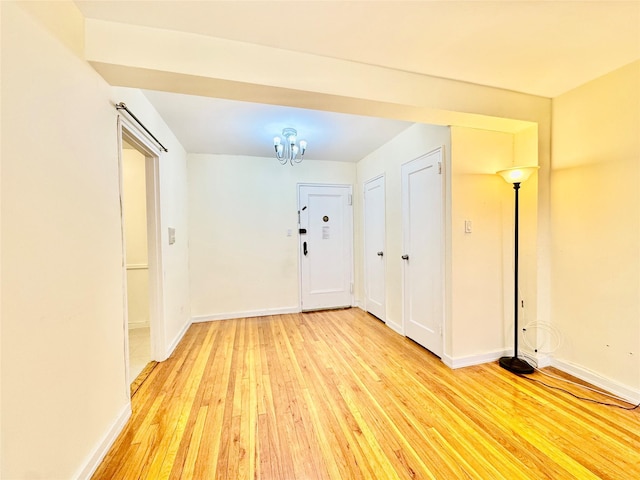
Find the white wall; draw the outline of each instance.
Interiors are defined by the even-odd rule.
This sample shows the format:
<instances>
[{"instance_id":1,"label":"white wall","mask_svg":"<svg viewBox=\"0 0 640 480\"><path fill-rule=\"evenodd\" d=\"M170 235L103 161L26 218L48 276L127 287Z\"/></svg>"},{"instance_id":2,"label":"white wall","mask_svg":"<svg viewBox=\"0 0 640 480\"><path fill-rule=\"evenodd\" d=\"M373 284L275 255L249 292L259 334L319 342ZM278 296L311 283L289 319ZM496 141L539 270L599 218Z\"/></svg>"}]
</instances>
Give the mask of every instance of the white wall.
<instances>
[{"instance_id":1,"label":"white wall","mask_svg":"<svg viewBox=\"0 0 640 480\"><path fill-rule=\"evenodd\" d=\"M449 128L422 124L415 124L366 157L357 164L357 193L354 197L356 201L356 246L355 252L356 268L356 297L359 304L364 306L364 264L362 256L363 242L363 221L362 208L364 200L364 183L381 174L385 175L385 190L386 225L385 248L386 269L385 273L386 291L386 323L397 331L402 331L402 294L401 290L402 280L402 212L401 165L439 147L444 146L444 155L448 162L450 155L450 135Z\"/></svg>"},{"instance_id":2,"label":"white wall","mask_svg":"<svg viewBox=\"0 0 640 480\"><path fill-rule=\"evenodd\" d=\"M128 407L124 360L122 262L115 110L109 102L110 87L69 46L71 33L83 20L73 4L37 5L2 2L2 175L2 449L2 479L45 479L74 477Z\"/></svg>"},{"instance_id":3,"label":"white wall","mask_svg":"<svg viewBox=\"0 0 640 480\"><path fill-rule=\"evenodd\" d=\"M2 479L24 479L83 478L88 476L126 420L130 407L125 372L122 249L115 101L124 101L172 151L160 156L161 221L166 245L166 226L176 226L178 234L176 245L162 249L166 294L164 300L167 346L176 341L189 322L188 296L186 154L139 90L113 89L81 58L84 20L73 2L0 2L2 44L2 185L1 305L2 325L2 432Z\"/></svg>"},{"instance_id":4,"label":"white wall","mask_svg":"<svg viewBox=\"0 0 640 480\"><path fill-rule=\"evenodd\" d=\"M189 217L191 301L192 315L195 320L202 320L299 310L299 282L297 216L297 183L318 183L355 184L355 164L325 161L306 161L294 166L279 164L275 158L217 155L188 155L189 187ZM290 228L292 236L286 236Z\"/></svg>"},{"instance_id":5,"label":"white wall","mask_svg":"<svg viewBox=\"0 0 640 480\"><path fill-rule=\"evenodd\" d=\"M456 127L452 127L451 192L452 199L451 218L451 283L450 352L452 365L462 365L501 356L513 348L513 316L514 294L513 286L514 230L514 189L494 172L516 165L536 165L536 138L531 139L529 134L518 142L518 164L515 158L516 134ZM536 278L536 222L537 180L535 175L520 187L520 242L519 274L521 298L525 300L525 309L519 310L519 326L535 318ZM465 233L465 220L472 221L472 233Z\"/></svg>"},{"instance_id":6,"label":"white wall","mask_svg":"<svg viewBox=\"0 0 640 480\"><path fill-rule=\"evenodd\" d=\"M552 201L552 319L562 338L562 344L555 354L556 361L578 374L613 383L612 387L623 393L634 392L636 399L640 399L640 113L640 61L630 65L588 83L553 100Z\"/></svg>"},{"instance_id":7,"label":"white wall","mask_svg":"<svg viewBox=\"0 0 640 480\"><path fill-rule=\"evenodd\" d=\"M520 229L519 242L519 285L520 297L524 304L519 313L519 326L521 327L532 322L550 322L550 317L545 308L539 308L540 298L547 298L549 292L547 267L541 259L548 255L547 237L543 234L548 230L548 216L542 214L539 207L543 202L540 197L545 195L544 184L540 179L543 174L539 169L521 187L519 194L521 214L519 220ZM538 165L538 129L536 125L513 134L513 166L531 166ZM531 341L540 349L538 353L530 350L522 340L519 344L520 351L537 358L541 365L546 360L543 353L546 341L540 328L536 333L531 328L526 339ZM508 271L509 278L513 276L512 260ZM507 185L511 192L510 206L513 201L513 189ZM513 300L512 284L508 300ZM509 235L513 236L513 228ZM508 310L513 310L512 304ZM512 345L511 339L507 345Z\"/></svg>"},{"instance_id":8,"label":"white wall","mask_svg":"<svg viewBox=\"0 0 640 480\"><path fill-rule=\"evenodd\" d=\"M3 356L1 339L3 338L2 329L2 287L2 243L1 226L0 229L0 372L2 371L2 360ZM3 423L2 419L3 415L2 400L3 396L2 387L2 377L0 373L0 477L1 477L3 469L3 457L4 453L3 444ZM2 169L2 158L4 151L2 148L2 132L4 131L2 128L2 114L0 114L0 227L2 224L2 179L1 173ZM3 76L2 73L2 63L0 60L0 99L2 94L1 85ZM0 29L2 24L2 9L0 6ZM0 47L1 45L1 37L0 39Z\"/></svg>"}]
</instances>

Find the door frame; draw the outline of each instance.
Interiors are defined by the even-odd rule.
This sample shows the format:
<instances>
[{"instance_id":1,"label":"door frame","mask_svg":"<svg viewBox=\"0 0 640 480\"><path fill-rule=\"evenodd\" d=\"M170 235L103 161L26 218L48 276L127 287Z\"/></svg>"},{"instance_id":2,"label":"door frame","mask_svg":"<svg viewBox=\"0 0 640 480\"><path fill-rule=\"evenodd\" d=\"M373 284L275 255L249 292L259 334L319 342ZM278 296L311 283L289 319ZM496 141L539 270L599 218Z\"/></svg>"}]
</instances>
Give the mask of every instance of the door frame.
<instances>
[{"instance_id":1,"label":"door frame","mask_svg":"<svg viewBox=\"0 0 640 480\"><path fill-rule=\"evenodd\" d=\"M448 290L447 285L448 251L446 239L447 239L447 169L446 150L443 144L411 159L401 164L401 171L404 166L412 162L428 156L439 151L441 152L440 170L441 178L441 197L440 226L441 230L440 241L440 263L441 301L442 312L441 313L441 352L439 356L442 361L446 356L446 343L448 310L447 305L447 294ZM406 267L406 263L402 259L402 318L401 333L406 336ZM402 204L401 211L403 216L405 207L404 202L404 192L402 188L403 177L401 172L401 200ZM405 227L403 218L402 235L402 250L404 255L406 234Z\"/></svg>"},{"instance_id":2,"label":"door frame","mask_svg":"<svg viewBox=\"0 0 640 480\"><path fill-rule=\"evenodd\" d=\"M164 328L164 289L162 261L162 248L160 194L159 169L159 161L160 151L153 141L145 132L122 115L118 115L117 131L118 143L118 161L122 256L123 288L123 325L125 341L124 346L126 386L130 385L129 370L128 299L127 287L126 248L124 215L123 160L122 156L123 140L135 147L145 158L146 205L147 213L148 280L149 294L149 312L151 347L151 360L161 361L166 359L166 354Z\"/></svg>"},{"instance_id":3,"label":"door frame","mask_svg":"<svg viewBox=\"0 0 640 480\"><path fill-rule=\"evenodd\" d=\"M298 237L298 296L299 300L298 309L301 313L303 310L302 295L303 273L302 269L303 255L302 243L299 232L300 226L300 213L302 206L300 203L300 191L302 187L345 187L349 189L349 195L351 196L350 225L350 230L349 234L351 240L348 244L351 261L350 276L351 292L350 296L351 306L354 306L355 285L354 284L354 273L355 269L354 262L354 235L353 190L353 184L310 183L298 183L296 187L296 193L297 197L296 201L298 218L297 217Z\"/></svg>"},{"instance_id":4,"label":"door frame","mask_svg":"<svg viewBox=\"0 0 640 480\"><path fill-rule=\"evenodd\" d=\"M388 255L386 253L386 178L384 172L363 182L363 201L362 216L363 228L362 232L363 236L363 257L367 250L367 237L366 232L367 214L366 189L368 184L378 180L382 180L383 190L384 207L382 213L384 220L385 227L383 235L384 254L383 258L384 268L384 281L385 285L384 304L384 316L379 319L386 323L386 268ZM364 282L364 306L366 311L368 311L368 296L369 278L367 268L367 259L363 258Z\"/></svg>"}]
</instances>

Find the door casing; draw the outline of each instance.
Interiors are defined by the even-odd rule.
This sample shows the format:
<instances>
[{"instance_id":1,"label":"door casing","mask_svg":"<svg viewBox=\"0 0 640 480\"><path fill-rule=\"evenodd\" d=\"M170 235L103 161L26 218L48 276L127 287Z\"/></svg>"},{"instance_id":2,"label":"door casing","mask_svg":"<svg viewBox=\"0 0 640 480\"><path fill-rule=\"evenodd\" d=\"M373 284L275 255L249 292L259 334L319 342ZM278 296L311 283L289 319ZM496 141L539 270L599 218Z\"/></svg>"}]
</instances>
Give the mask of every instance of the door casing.
<instances>
[{"instance_id":1,"label":"door casing","mask_svg":"<svg viewBox=\"0 0 640 480\"><path fill-rule=\"evenodd\" d=\"M124 350L127 386L133 381L129 377L129 364L128 311L126 257L126 247L124 231L122 141L125 140L145 156L146 201L147 213L147 233L149 289L149 314L151 342L151 359L158 361L166 360L166 354L163 299L162 254L160 206L159 169L159 159L160 151L153 141L137 126L119 114L118 119L118 146L119 180L121 227L121 236L123 256L123 315L125 338Z\"/></svg>"}]
</instances>

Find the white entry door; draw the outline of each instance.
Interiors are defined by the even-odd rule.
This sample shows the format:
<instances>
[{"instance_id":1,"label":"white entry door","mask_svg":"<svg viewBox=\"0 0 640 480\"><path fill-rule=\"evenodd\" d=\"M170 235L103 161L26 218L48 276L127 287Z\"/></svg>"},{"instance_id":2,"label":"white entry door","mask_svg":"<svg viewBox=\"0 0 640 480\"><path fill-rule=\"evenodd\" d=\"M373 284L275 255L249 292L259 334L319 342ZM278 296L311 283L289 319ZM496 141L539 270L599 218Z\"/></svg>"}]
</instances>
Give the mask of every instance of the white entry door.
<instances>
[{"instance_id":1,"label":"white entry door","mask_svg":"<svg viewBox=\"0 0 640 480\"><path fill-rule=\"evenodd\" d=\"M365 289L366 310L385 322L385 186L385 176L381 176L364 183L364 249Z\"/></svg>"},{"instance_id":2,"label":"white entry door","mask_svg":"<svg viewBox=\"0 0 640 480\"><path fill-rule=\"evenodd\" d=\"M403 320L405 335L439 356L442 356L443 294L443 272L444 256L443 239L442 160L442 148L402 165L403 249Z\"/></svg>"},{"instance_id":3,"label":"white entry door","mask_svg":"<svg viewBox=\"0 0 640 480\"><path fill-rule=\"evenodd\" d=\"M301 307L303 311L344 307L352 306L352 278L353 272L352 249L353 240L352 211L352 193L351 186L332 185L298 185L300 221L299 229L301 268Z\"/></svg>"}]
</instances>

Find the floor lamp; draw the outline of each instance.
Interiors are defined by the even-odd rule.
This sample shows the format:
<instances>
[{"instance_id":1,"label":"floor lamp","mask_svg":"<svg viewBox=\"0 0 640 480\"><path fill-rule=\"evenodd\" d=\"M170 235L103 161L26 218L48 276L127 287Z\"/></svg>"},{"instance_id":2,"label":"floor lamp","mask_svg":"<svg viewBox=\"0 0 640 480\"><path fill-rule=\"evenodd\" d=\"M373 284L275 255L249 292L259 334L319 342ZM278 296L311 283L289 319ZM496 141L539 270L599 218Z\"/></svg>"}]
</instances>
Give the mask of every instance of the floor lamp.
<instances>
[{"instance_id":1,"label":"floor lamp","mask_svg":"<svg viewBox=\"0 0 640 480\"><path fill-rule=\"evenodd\" d=\"M519 205L518 194L521 184L529 178L531 174L540 167L534 166L530 167L515 167L495 172L499 175L508 183L512 184L515 192L515 213L514 230L515 234L514 249L514 351L513 356L509 357L506 356L499 359L499 363L502 368L517 374L525 374L534 372L533 367L523 359L518 358L518 253L519 227L518 223L519 219Z\"/></svg>"}]
</instances>

